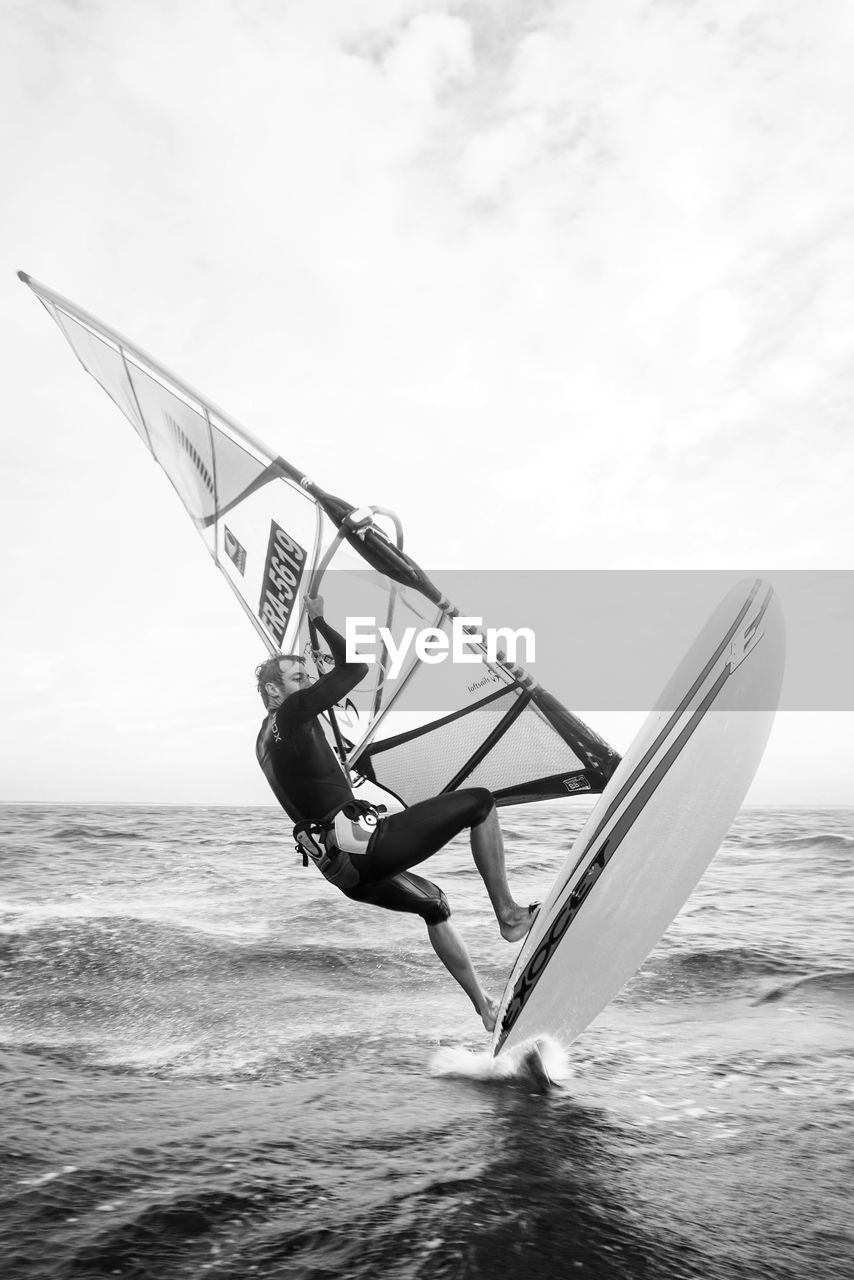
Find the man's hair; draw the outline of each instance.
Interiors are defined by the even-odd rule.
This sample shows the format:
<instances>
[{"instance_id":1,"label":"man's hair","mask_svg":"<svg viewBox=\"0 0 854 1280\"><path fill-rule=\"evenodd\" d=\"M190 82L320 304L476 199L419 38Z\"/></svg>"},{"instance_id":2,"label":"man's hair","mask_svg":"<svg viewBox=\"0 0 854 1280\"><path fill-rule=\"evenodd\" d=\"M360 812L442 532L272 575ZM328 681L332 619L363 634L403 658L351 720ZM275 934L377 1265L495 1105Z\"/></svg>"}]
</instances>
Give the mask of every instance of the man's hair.
<instances>
[{"instance_id":1,"label":"man's hair","mask_svg":"<svg viewBox=\"0 0 854 1280\"><path fill-rule=\"evenodd\" d=\"M299 661L302 656L298 654L274 654L254 669L258 690L266 708L271 707L265 685L269 682L282 686L282 675L280 665L280 660L285 659Z\"/></svg>"}]
</instances>

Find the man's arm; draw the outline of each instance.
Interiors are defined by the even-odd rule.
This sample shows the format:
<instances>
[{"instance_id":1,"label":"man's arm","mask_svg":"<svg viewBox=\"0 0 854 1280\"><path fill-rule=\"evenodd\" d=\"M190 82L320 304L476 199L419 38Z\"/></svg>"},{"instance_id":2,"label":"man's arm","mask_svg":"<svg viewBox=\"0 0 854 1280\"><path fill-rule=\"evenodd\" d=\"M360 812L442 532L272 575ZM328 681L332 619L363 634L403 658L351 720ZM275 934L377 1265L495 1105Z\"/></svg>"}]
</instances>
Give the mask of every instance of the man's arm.
<instances>
[{"instance_id":1,"label":"man's arm","mask_svg":"<svg viewBox=\"0 0 854 1280\"><path fill-rule=\"evenodd\" d=\"M336 667L348 665L353 666L360 666L364 668L364 675L367 671L367 664L346 664L346 643L343 637L325 620L321 614L313 619L316 630L326 642L328 646Z\"/></svg>"},{"instance_id":2,"label":"man's arm","mask_svg":"<svg viewBox=\"0 0 854 1280\"><path fill-rule=\"evenodd\" d=\"M307 611L318 634L326 641L336 666L317 680L312 686L287 696L276 714L283 723L293 723L304 722L315 717L340 702L369 673L367 664L360 662L346 662L346 641L322 616L323 601L319 596L306 601Z\"/></svg>"}]
</instances>

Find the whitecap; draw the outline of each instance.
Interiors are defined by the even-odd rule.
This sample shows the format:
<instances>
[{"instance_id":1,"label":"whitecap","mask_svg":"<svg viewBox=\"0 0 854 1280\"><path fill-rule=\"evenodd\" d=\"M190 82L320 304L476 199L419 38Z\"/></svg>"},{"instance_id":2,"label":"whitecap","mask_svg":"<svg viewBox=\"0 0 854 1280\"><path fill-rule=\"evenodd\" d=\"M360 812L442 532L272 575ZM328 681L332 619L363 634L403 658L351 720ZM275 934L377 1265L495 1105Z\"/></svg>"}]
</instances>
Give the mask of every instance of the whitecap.
<instances>
[{"instance_id":1,"label":"whitecap","mask_svg":"<svg viewBox=\"0 0 854 1280\"><path fill-rule=\"evenodd\" d=\"M489 1082L518 1082L531 1084L544 1091L551 1085L563 1087L573 1075L566 1050L554 1038L542 1036L495 1056L489 1049L472 1050L462 1046L444 1046L437 1050L430 1063L430 1073L436 1076L467 1079Z\"/></svg>"}]
</instances>

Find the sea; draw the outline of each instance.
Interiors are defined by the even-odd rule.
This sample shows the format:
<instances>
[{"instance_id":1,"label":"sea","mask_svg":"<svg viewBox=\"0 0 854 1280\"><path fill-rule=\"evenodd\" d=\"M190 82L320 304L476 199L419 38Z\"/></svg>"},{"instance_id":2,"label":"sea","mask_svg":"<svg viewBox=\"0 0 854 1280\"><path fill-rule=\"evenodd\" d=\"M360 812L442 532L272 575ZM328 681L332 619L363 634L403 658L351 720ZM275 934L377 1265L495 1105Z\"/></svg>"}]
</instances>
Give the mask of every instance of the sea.
<instances>
[{"instance_id":1,"label":"sea","mask_svg":"<svg viewBox=\"0 0 854 1280\"><path fill-rule=\"evenodd\" d=\"M523 1275L534 1280L851 1280L854 1262L854 809L749 808L742 811L698 889L636 977L572 1046L545 1045L555 1086L544 1091L527 1070L497 1069L481 1021L431 951L421 921L350 902L296 858L283 815L274 808L7 805L0 807L0 1098L0 1275L6 1280L120 1277L157 1280L376 1280L482 1280ZM591 806L569 801L502 811L511 884L520 902L543 897ZM424 869L444 887L486 988L500 994L517 948L501 940L465 841L456 841Z\"/></svg>"}]
</instances>

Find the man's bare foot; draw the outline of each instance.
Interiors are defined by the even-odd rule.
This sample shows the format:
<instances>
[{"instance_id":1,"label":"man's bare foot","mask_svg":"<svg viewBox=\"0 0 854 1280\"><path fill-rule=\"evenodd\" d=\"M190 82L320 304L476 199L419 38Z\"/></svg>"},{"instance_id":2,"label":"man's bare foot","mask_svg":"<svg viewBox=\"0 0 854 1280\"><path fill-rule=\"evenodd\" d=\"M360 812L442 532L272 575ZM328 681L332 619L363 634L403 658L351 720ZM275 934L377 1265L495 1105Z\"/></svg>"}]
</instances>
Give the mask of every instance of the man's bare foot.
<instances>
[{"instance_id":1,"label":"man's bare foot","mask_svg":"<svg viewBox=\"0 0 854 1280\"><path fill-rule=\"evenodd\" d=\"M516 907L512 915L509 919L499 922L501 935L506 941L514 942L523 939L529 931L539 910L540 903L534 903L527 907Z\"/></svg>"},{"instance_id":2,"label":"man's bare foot","mask_svg":"<svg viewBox=\"0 0 854 1280\"><path fill-rule=\"evenodd\" d=\"M484 1006L480 1011L480 1015L484 1026L487 1031L491 1033L494 1029L496 1023L499 1006L497 1001L488 996L484 996Z\"/></svg>"}]
</instances>

